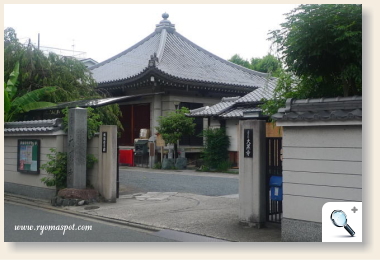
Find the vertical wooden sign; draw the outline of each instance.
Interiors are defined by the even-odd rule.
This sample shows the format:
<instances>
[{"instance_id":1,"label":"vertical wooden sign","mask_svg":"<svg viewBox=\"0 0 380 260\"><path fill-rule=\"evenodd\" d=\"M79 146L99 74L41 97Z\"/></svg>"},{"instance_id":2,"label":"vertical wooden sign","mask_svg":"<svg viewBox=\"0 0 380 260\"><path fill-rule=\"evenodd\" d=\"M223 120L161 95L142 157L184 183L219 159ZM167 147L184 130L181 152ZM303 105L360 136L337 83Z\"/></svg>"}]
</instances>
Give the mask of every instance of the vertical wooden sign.
<instances>
[{"instance_id":1,"label":"vertical wooden sign","mask_svg":"<svg viewBox=\"0 0 380 260\"><path fill-rule=\"evenodd\" d=\"M244 157L247 158L253 158L253 130L251 129L244 129Z\"/></svg>"}]
</instances>

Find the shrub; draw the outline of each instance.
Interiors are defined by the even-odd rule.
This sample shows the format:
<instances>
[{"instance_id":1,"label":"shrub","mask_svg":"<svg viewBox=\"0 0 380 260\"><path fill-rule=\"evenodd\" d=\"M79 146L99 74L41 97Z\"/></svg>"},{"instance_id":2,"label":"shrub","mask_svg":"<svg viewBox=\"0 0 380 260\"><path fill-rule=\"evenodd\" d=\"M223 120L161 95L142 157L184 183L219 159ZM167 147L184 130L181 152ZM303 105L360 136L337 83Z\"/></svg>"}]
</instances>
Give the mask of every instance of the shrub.
<instances>
[{"instance_id":1,"label":"shrub","mask_svg":"<svg viewBox=\"0 0 380 260\"><path fill-rule=\"evenodd\" d=\"M47 154L47 156L49 160L46 164L41 165L41 169L45 170L48 174L52 175L52 177L45 177L41 178L41 180L45 185L50 187L52 186L56 186L57 190L58 190L67 186L67 153L59 152L57 152L53 147L49 150L53 153L51 154Z\"/></svg>"},{"instance_id":2,"label":"shrub","mask_svg":"<svg viewBox=\"0 0 380 260\"><path fill-rule=\"evenodd\" d=\"M67 153L63 152L58 152L53 148L49 149L53 154L47 154L48 162L42 165L41 164L41 169L45 170L50 176L45 177L41 178L41 182L43 182L46 186L50 187L55 186L57 190L67 187ZM99 160L92 154L87 154L86 161L86 166L87 170L92 169L94 165ZM88 186L92 186L89 183Z\"/></svg>"},{"instance_id":3,"label":"shrub","mask_svg":"<svg viewBox=\"0 0 380 260\"><path fill-rule=\"evenodd\" d=\"M203 152L202 153L202 157L204 161L204 168L208 168L212 170L222 171L226 171L230 166L228 162L228 149L230 145L229 135L228 137L226 134L225 128L218 128L214 129L208 129L203 131L202 136L206 139Z\"/></svg>"}]
</instances>

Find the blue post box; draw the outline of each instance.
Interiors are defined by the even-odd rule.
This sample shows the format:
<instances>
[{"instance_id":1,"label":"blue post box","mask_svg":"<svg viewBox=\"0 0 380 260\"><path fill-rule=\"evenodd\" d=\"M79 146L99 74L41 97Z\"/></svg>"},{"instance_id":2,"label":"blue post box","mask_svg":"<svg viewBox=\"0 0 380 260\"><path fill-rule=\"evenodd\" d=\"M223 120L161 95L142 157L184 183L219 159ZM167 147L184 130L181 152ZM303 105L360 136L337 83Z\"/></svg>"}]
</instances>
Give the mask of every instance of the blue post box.
<instances>
[{"instance_id":1,"label":"blue post box","mask_svg":"<svg viewBox=\"0 0 380 260\"><path fill-rule=\"evenodd\" d=\"M269 183L271 200L278 201L282 201L283 199L283 195L282 180L282 176L272 176Z\"/></svg>"}]
</instances>

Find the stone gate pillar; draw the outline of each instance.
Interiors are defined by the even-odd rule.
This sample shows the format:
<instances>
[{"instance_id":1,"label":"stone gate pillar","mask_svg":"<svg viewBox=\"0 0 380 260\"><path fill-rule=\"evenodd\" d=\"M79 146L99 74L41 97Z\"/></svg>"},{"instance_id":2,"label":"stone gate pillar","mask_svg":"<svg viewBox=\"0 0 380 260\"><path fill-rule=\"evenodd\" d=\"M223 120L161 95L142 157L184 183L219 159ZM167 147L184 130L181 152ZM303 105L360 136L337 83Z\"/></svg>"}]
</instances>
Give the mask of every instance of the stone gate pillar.
<instances>
[{"instance_id":1,"label":"stone gate pillar","mask_svg":"<svg viewBox=\"0 0 380 260\"><path fill-rule=\"evenodd\" d=\"M264 120L248 120L239 122L239 134L240 138L239 143L239 216L240 224L260 228L265 226L266 216L266 178L265 180L266 172L265 166L266 160L266 125Z\"/></svg>"},{"instance_id":2,"label":"stone gate pillar","mask_svg":"<svg viewBox=\"0 0 380 260\"><path fill-rule=\"evenodd\" d=\"M67 178L67 188L86 189L86 168L87 146L87 110L83 108L73 108L69 110L68 138Z\"/></svg>"},{"instance_id":3,"label":"stone gate pillar","mask_svg":"<svg viewBox=\"0 0 380 260\"><path fill-rule=\"evenodd\" d=\"M117 169L118 165L117 142L117 125L101 125L99 132L100 132L99 145L100 150L99 155L99 179L100 189L99 191L106 201L111 202L116 202L116 193Z\"/></svg>"}]
</instances>

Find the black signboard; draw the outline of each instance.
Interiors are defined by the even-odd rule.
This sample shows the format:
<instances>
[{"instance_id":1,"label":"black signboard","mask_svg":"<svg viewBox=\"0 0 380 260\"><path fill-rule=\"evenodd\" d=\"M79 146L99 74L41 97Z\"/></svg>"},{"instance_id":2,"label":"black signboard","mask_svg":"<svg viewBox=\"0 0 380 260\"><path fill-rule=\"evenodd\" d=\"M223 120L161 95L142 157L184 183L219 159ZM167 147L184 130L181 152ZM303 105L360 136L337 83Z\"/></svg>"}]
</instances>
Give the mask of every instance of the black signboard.
<instances>
[{"instance_id":1,"label":"black signboard","mask_svg":"<svg viewBox=\"0 0 380 260\"><path fill-rule=\"evenodd\" d=\"M107 132L102 132L102 153L107 153Z\"/></svg>"},{"instance_id":2,"label":"black signboard","mask_svg":"<svg viewBox=\"0 0 380 260\"><path fill-rule=\"evenodd\" d=\"M19 139L18 141L17 152L17 171L19 172L26 173L39 174L40 172L40 140L36 139Z\"/></svg>"},{"instance_id":3,"label":"black signboard","mask_svg":"<svg viewBox=\"0 0 380 260\"><path fill-rule=\"evenodd\" d=\"M252 158L253 156L253 130L251 129L244 129L244 157L247 158Z\"/></svg>"}]
</instances>

